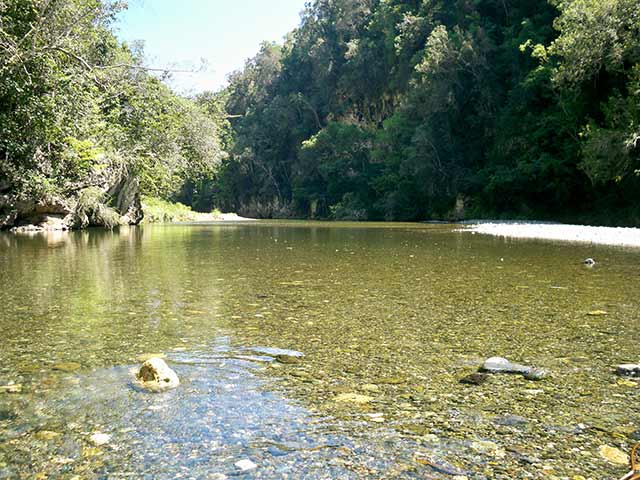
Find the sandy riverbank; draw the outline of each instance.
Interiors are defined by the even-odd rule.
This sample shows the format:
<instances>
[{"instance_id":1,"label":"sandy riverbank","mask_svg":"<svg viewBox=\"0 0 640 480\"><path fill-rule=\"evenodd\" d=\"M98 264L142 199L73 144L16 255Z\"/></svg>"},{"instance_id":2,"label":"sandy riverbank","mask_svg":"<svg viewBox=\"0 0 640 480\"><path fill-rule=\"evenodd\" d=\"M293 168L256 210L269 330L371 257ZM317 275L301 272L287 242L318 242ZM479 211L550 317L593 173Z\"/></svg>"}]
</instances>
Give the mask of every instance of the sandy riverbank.
<instances>
[{"instance_id":1,"label":"sandy riverbank","mask_svg":"<svg viewBox=\"0 0 640 480\"><path fill-rule=\"evenodd\" d=\"M251 221L256 219L254 219L240 216L235 213L196 213L195 217L192 221L200 222L223 221Z\"/></svg>"},{"instance_id":2,"label":"sandy riverbank","mask_svg":"<svg viewBox=\"0 0 640 480\"><path fill-rule=\"evenodd\" d=\"M472 232L497 236L528 239L540 239L609 245L640 247L640 228L619 228L561 224L514 222L488 222L486 223L471 223L458 231Z\"/></svg>"}]
</instances>

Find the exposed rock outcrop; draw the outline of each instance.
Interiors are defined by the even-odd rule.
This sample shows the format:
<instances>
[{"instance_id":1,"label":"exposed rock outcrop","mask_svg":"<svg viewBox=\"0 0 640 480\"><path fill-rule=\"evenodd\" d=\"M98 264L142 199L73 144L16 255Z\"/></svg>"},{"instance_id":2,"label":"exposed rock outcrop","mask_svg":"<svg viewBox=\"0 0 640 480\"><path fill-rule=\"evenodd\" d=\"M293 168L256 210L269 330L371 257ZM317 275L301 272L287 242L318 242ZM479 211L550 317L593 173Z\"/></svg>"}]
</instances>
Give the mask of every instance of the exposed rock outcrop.
<instances>
[{"instance_id":1,"label":"exposed rock outcrop","mask_svg":"<svg viewBox=\"0 0 640 480\"><path fill-rule=\"evenodd\" d=\"M90 226L105 226L111 228L117 225L132 225L140 223L143 217L139 188L139 180L134 175L117 175L115 181L105 174L102 178L93 179L93 186L85 187L80 186L67 198L49 195L39 199L26 199L10 194L0 195L0 229L10 229L15 232L30 232L57 231L84 228Z\"/></svg>"}]
</instances>

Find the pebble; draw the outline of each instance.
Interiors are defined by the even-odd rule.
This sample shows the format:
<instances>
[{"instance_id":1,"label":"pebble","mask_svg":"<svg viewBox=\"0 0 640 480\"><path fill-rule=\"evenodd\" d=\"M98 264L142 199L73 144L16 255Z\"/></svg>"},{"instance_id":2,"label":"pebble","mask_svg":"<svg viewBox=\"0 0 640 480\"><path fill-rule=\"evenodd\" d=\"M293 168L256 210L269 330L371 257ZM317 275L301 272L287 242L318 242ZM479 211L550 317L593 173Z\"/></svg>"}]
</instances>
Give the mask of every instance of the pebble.
<instances>
[{"instance_id":1,"label":"pebble","mask_svg":"<svg viewBox=\"0 0 640 480\"><path fill-rule=\"evenodd\" d=\"M282 354L280 354L275 357L277 361L283 364L297 364L301 363L301 359L297 356Z\"/></svg>"},{"instance_id":2,"label":"pebble","mask_svg":"<svg viewBox=\"0 0 640 480\"><path fill-rule=\"evenodd\" d=\"M617 366L616 371L617 375L624 376L640 376L640 364L622 364Z\"/></svg>"},{"instance_id":3,"label":"pebble","mask_svg":"<svg viewBox=\"0 0 640 480\"><path fill-rule=\"evenodd\" d=\"M622 451L617 448L606 445L601 445L598 450L601 457L608 461L612 463L623 465L628 465L630 460L628 455Z\"/></svg>"},{"instance_id":4,"label":"pebble","mask_svg":"<svg viewBox=\"0 0 640 480\"><path fill-rule=\"evenodd\" d=\"M343 393L336 396L334 400L341 403L350 403L363 404L370 403L373 399L372 397L364 395L353 393Z\"/></svg>"},{"instance_id":5,"label":"pebble","mask_svg":"<svg viewBox=\"0 0 640 480\"><path fill-rule=\"evenodd\" d=\"M18 384L10 384L8 385L0 386L0 393L21 393L22 389L22 385Z\"/></svg>"},{"instance_id":6,"label":"pebble","mask_svg":"<svg viewBox=\"0 0 640 480\"><path fill-rule=\"evenodd\" d=\"M528 372L524 374L524 378L528 380L537 381L538 381L542 380L548 376L548 372L547 371L543 369L533 368Z\"/></svg>"},{"instance_id":7,"label":"pebble","mask_svg":"<svg viewBox=\"0 0 640 480\"><path fill-rule=\"evenodd\" d=\"M517 373L524 374L528 373L533 369L530 367L513 363L505 358L501 357L491 357L485 361L481 368L481 370L492 373Z\"/></svg>"},{"instance_id":8,"label":"pebble","mask_svg":"<svg viewBox=\"0 0 640 480\"><path fill-rule=\"evenodd\" d=\"M460 379L460 383L474 385L480 385L484 383L489 379L489 375L484 373L472 373Z\"/></svg>"},{"instance_id":9,"label":"pebble","mask_svg":"<svg viewBox=\"0 0 640 480\"><path fill-rule=\"evenodd\" d=\"M79 370L82 366L82 365L76 362L61 362L63 363L58 363L53 365L52 368L54 370L66 372L73 372Z\"/></svg>"},{"instance_id":10,"label":"pebble","mask_svg":"<svg viewBox=\"0 0 640 480\"><path fill-rule=\"evenodd\" d=\"M89 438L90 441L96 446L101 446L106 444L110 442L111 438L112 437L108 434L103 433L99 432L94 432Z\"/></svg>"},{"instance_id":11,"label":"pebble","mask_svg":"<svg viewBox=\"0 0 640 480\"><path fill-rule=\"evenodd\" d=\"M246 471L251 470L257 468L257 464L248 459L243 459L236 462L235 461L235 466L242 471Z\"/></svg>"},{"instance_id":12,"label":"pebble","mask_svg":"<svg viewBox=\"0 0 640 480\"><path fill-rule=\"evenodd\" d=\"M35 438L39 440L49 441L58 438L61 434L57 432L45 430L42 430L37 432L36 431Z\"/></svg>"}]
</instances>

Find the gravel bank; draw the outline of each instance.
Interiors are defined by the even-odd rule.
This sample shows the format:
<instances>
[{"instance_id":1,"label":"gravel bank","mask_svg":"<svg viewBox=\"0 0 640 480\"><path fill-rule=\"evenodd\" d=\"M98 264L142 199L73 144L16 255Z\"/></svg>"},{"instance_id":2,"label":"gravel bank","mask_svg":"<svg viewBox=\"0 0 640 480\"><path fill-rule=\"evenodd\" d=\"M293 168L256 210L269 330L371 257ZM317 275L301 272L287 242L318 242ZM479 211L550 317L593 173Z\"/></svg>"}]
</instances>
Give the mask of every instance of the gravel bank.
<instances>
[{"instance_id":1,"label":"gravel bank","mask_svg":"<svg viewBox=\"0 0 640 480\"><path fill-rule=\"evenodd\" d=\"M542 239L562 241L577 242L608 245L640 247L640 228L621 228L539 223L520 223L514 222L496 223L483 223L473 224L459 230L497 236L516 238Z\"/></svg>"}]
</instances>

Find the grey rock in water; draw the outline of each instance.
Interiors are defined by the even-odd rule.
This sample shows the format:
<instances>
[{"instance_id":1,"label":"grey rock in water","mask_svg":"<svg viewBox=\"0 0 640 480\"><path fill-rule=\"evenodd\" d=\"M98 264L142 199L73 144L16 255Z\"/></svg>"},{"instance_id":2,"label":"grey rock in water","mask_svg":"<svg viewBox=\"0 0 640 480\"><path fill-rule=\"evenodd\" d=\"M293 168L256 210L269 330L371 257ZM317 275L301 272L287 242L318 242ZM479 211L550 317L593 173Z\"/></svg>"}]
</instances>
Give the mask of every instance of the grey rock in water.
<instances>
[{"instance_id":1,"label":"grey rock in water","mask_svg":"<svg viewBox=\"0 0 640 480\"><path fill-rule=\"evenodd\" d=\"M521 374L525 375L531 372L534 368L527 366L513 363L502 357L491 357L485 361L481 368L481 371L492 373L508 373Z\"/></svg>"},{"instance_id":2,"label":"grey rock in water","mask_svg":"<svg viewBox=\"0 0 640 480\"><path fill-rule=\"evenodd\" d=\"M180 383L179 379L176 373L167 365L165 361L160 358L151 358L143 363L137 375L137 378L142 386L147 389L153 391L162 391L176 388Z\"/></svg>"},{"instance_id":3,"label":"grey rock in water","mask_svg":"<svg viewBox=\"0 0 640 480\"><path fill-rule=\"evenodd\" d=\"M548 376L548 371L547 371L543 369L536 368L532 368L530 371L524 374L524 378L528 380L537 381L538 381L542 380Z\"/></svg>"},{"instance_id":4,"label":"grey rock in water","mask_svg":"<svg viewBox=\"0 0 640 480\"><path fill-rule=\"evenodd\" d=\"M640 364L622 364L617 366L616 371L617 375L623 376L627 376L640 377Z\"/></svg>"}]
</instances>

